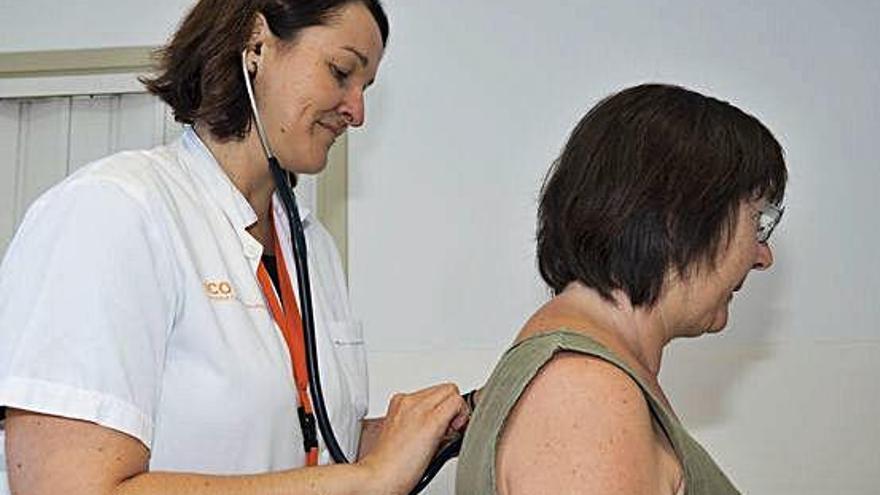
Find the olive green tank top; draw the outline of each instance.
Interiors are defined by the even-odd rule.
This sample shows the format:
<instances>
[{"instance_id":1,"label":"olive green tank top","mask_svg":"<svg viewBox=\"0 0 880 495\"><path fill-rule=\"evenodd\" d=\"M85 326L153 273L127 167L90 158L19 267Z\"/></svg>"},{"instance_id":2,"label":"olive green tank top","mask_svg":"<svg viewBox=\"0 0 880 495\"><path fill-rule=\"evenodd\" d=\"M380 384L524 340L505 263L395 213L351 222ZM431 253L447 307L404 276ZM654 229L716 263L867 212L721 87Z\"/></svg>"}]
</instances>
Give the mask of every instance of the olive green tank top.
<instances>
[{"instance_id":1,"label":"olive green tank top","mask_svg":"<svg viewBox=\"0 0 880 495\"><path fill-rule=\"evenodd\" d=\"M533 336L518 343L504 354L481 393L479 404L471 419L465 435L457 469L456 490L457 495L496 495L495 474L496 446L507 418L523 392L542 367L558 352L576 352L600 358L623 370L638 384L655 418L666 434L683 468L686 495L731 495L740 493L703 448L688 434L680 423L652 393L643 381L612 352L586 335L563 330Z\"/></svg>"}]
</instances>

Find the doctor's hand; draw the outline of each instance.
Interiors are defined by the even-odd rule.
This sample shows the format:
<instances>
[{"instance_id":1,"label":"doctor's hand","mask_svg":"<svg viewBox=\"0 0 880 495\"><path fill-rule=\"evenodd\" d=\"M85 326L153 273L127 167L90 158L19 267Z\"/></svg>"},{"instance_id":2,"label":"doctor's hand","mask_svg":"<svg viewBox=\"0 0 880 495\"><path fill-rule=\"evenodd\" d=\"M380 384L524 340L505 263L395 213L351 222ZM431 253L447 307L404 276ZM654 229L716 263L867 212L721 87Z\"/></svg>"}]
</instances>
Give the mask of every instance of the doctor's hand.
<instances>
[{"instance_id":1,"label":"doctor's hand","mask_svg":"<svg viewBox=\"0 0 880 495\"><path fill-rule=\"evenodd\" d=\"M418 481L443 439L455 432L462 431L467 423L469 410L454 384L441 384L409 394L397 394L391 399L377 443L357 464L371 472L368 479L375 480L376 493L406 495Z\"/></svg>"}]
</instances>

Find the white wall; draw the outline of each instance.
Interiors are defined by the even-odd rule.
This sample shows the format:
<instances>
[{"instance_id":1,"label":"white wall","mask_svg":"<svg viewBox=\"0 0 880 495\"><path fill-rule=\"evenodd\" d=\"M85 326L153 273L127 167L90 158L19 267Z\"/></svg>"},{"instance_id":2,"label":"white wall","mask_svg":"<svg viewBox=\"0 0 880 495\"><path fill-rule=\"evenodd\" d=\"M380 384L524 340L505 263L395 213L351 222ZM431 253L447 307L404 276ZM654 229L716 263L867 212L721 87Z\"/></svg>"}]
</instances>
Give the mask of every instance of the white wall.
<instances>
[{"instance_id":1,"label":"white wall","mask_svg":"<svg viewBox=\"0 0 880 495\"><path fill-rule=\"evenodd\" d=\"M160 45L171 34L187 8L193 4L193 0L64 0L0 0L0 52L6 52Z\"/></svg>"},{"instance_id":2,"label":"white wall","mask_svg":"<svg viewBox=\"0 0 880 495\"><path fill-rule=\"evenodd\" d=\"M649 80L679 83L725 98L756 114L774 130L787 150L791 176L786 217L772 240L778 260L771 273L753 275L735 303L730 328L720 336L676 343L665 358L663 379L681 415L746 493L799 494L867 494L880 492L880 389L872 379L880 373L880 332L876 294L880 293L880 264L873 253L880 240L875 189L880 177L874 144L880 129L879 1L751 0L738 2L662 1L385 0L393 23L391 42L376 88L369 90L367 128L350 136L350 260L352 301L365 322L371 345L373 412L380 413L389 392L452 378L466 388L481 382L512 335L546 295L537 278L533 258L535 200L541 178L576 120L599 98L627 85ZM171 32L189 0L160 0L151 2L0 0L0 51L158 44ZM448 493L449 473L430 492Z\"/></svg>"},{"instance_id":3,"label":"white wall","mask_svg":"<svg viewBox=\"0 0 880 495\"><path fill-rule=\"evenodd\" d=\"M667 354L662 378L679 412L747 494L880 493L880 388L876 384L880 351L880 276L877 186L880 182L876 143L880 128L880 34L880 1L763 0L736 2L587 1L461 0L432 1L387 0L393 33L377 84L368 97L368 125L350 140L350 272L353 302L370 336L374 413L393 389L418 387L449 376L469 387L483 380L503 346L546 295L537 280L534 259L535 200L542 176L577 120L597 99L625 86L646 81L676 82L729 100L763 119L785 146L791 175L785 219L772 239L777 261L770 273L753 274L733 305L731 326L720 336L675 343Z\"/></svg>"}]
</instances>

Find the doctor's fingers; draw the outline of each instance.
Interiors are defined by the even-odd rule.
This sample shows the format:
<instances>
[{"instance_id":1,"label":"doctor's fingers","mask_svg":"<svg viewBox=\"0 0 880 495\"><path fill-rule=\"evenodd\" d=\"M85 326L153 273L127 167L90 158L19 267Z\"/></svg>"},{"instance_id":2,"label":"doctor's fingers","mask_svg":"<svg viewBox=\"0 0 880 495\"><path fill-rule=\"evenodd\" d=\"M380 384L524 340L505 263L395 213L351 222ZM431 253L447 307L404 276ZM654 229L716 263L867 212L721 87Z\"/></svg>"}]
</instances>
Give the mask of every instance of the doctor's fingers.
<instances>
[{"instance_id":1,"label":"doctor's fingers","mask_svg":"<svg viewBox=\"0 0 880 495\"><path fill-rule=\"evenodd\" d=\"M460 430L467 423L469 410L466 404L460 395L458 387L453 384L440 384L409 394L398 394L391 398L388 411L389 416L395 416L400 413L407 415L422 416L422 419L430 429L434 429L438 433L445 433Z\"/></svg>"},{"instance_id":2,"label":"doctor's fingers","mask_svg":"<svg viewBox=\"0 0 880 495\"><path fill-rule=\"evenodd\" d=\"M458 387L450 383L436 385L411 393L400 393L393 395L389 403L388 411L391 415L399 409L430 412L444 407L449 407L447 403L454 402L456 398L460 398Z\"/></svg>"}]
</instances>

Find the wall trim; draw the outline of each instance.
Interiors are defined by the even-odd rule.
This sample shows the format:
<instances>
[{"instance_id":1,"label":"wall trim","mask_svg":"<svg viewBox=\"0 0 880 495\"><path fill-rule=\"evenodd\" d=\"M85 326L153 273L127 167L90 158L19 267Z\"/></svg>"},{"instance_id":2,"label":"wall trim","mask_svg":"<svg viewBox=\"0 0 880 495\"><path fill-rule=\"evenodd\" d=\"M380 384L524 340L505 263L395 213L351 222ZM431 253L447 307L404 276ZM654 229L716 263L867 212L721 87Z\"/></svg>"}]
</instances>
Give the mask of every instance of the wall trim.
<instances>
[{"instance_id":1,"label":"wall trim","mask_svg":"<svg viewBox=\"0 0 880 495\"><path fill-rule=\"evenodd\" d=\"M346 276L348 276L348 192L348 133L344 133L337 138L337 142L331 148L327 158L327 165L324 171L318 176L317 185L317 213L320 220L332 235L337 246Z\"/></svg>"},{"instance_id":2,"label":"wall trim","mask_svg":"<svg viewBox=\"0 0 880 495\"><path fill-rule=\"evenodd\" d=\"M36 77L118 73L145 72L149 70L153 60L152 55L156 47L148 46L125 47L19 52L0 53L0 78L20 77L31 78Z\"/></svg>"},{"instance_id":3,"label":"wall trim","mask_svg":"<svg viewBox=\"0 0 880 495\"><path fill-rule=\"evenodd\" d=\"M15 98L136 93L145 91L137 77L150 72L153 61L152 55L157 47L145 46L128 47L0 53L0 98Z\"/></svg>"}]
</instances>

